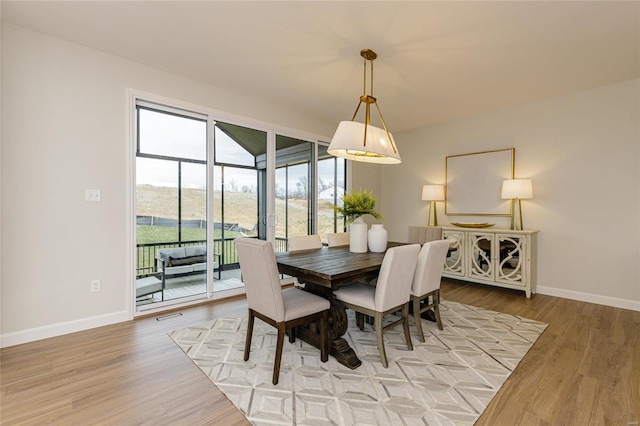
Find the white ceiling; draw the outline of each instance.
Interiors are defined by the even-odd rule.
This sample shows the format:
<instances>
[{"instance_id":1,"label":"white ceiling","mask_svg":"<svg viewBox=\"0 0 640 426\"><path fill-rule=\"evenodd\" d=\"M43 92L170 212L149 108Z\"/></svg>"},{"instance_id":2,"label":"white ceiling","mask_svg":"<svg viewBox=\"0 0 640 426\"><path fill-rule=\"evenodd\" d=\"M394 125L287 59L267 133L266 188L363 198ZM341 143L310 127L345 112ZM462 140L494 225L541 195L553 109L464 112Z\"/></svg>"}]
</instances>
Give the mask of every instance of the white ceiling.
<instances>
[{"instance_id":1,"label":"white ceiling","mask_svg":"<svg viewBox=\"0 0 640 426\"><path fill-rule=\"evenodd\" d=\"M640 77L640 1L465 2L447 1L411 2L321 2L121 1L1 1L2 20L49 34L163 70L234 91L268 99L331 122L350 119L363 89L362 47L376 50L374 92L391 132L402 131L507 106Z\"/></svg>"}]
</instances>

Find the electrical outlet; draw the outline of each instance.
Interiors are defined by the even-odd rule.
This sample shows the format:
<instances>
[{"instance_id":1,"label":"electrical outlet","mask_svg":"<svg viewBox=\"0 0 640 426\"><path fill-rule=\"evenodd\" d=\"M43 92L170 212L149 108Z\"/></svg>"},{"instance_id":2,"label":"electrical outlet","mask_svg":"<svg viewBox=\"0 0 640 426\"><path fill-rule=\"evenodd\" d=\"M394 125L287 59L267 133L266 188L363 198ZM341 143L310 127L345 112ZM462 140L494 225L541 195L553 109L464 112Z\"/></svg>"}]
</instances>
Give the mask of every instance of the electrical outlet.
<instances>
[{"instance_id":1,"label":"electrical outlet","mask_svg":"<svg viewBox=\"0 0 640 426\"><path fill-rule=\"evenodd\" d=\"M86 189L85 192L85 201L90 202L100 202L101 200L101 190L99 189Z\"/></svg>"},{"instance_id":2,"label":"electrical outlet","mask_svg":"<svg viewBox=\"0 0 640 426\"><path fill-rule=\"evenodd\" d=\"M100 292L101 290L101 281L99 280L92 280L91 283L91 292Z\"/></svg>"}]
</instances>

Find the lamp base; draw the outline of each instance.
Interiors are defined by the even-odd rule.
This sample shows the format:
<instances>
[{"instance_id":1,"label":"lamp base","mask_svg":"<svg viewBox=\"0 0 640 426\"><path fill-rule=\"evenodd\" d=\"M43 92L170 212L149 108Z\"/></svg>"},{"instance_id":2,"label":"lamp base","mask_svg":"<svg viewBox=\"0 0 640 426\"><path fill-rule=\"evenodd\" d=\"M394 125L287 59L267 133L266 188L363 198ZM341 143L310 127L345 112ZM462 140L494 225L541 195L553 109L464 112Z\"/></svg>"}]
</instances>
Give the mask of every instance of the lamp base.
<instances>
[{"instance_id":1,"label":"lamp base","mask_svg":"<svg viewBox=\"0 0 640 426\"><path fill-rule=\"evenodd\" d=\"M510 230L523 230L523 225L521 207L521 200L518 198L513 198L512 201L512 207L511 226Z\"/></svg>"},{"instance_id":2,"label":"lamp base","mask_svg":"<svg viewBox=\"0 0 640 426\"><path fill-rule=\"evenodd\" d=\"M430 201L430 208L428 226L436 226L438 225L437 218L436 206L435 201Z\"/></svg>"}]
</instances>

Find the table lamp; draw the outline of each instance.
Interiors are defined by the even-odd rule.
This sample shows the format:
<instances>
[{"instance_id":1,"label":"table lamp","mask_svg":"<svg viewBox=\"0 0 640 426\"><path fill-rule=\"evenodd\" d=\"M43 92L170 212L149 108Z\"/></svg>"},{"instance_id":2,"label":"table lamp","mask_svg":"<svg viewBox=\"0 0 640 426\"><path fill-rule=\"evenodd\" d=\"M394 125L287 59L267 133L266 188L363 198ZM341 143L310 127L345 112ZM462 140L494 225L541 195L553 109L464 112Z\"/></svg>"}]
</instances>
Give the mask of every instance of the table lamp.
<instances>
[{"instance_id":1,"label":"table lamp","mask_svg":"<svg viewBox=\"0 0 640 426\"><path fill-rule=\"evenodd\" d=\"M445 201L444 185L423 185L422 192L422 201L430 201L430 206L429 219L428 226L437 226L436 201Z\"/></svg>"},{"instance_id":2,"label":"table lamp","mask_svg":"<svg viewBox=\"0 0 640 426\"><path fill-rule=\"evenodd\" d=\"M523 225L521 209L521 199L529 199L533 198L532 183L530 179L512 179L503 181L501 197L503 199L511 199L512 201L511 230L523 230Z\"/></svg>"}]
</instances>

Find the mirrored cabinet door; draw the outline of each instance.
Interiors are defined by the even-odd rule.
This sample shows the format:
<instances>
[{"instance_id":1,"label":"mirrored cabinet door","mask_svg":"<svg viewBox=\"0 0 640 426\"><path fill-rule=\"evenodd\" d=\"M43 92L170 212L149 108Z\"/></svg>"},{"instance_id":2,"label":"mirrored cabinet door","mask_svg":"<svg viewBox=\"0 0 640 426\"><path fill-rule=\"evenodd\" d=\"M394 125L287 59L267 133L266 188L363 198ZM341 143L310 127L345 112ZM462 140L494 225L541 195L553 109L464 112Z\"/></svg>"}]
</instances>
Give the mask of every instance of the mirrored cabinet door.
<instances>
[{"instance_id":1,"label":"mirrored cabinet door","mask_svg":"<svg viewBox=\"0 0 640 426\"><path fill-rule=\"evenodd\" d=\"M459 276L465 276L465 257L464 253L465 243L465 233L453 231L443 231L443 238L452 241L445 260L444 272L450 275Z\"/></svg>"},{"instance_id":2,"label":"mirrored cabinet door","mask_svg":"<svg viewBox=\"0 0 640 426\"><path fill-rule=\"evenodd\" d=\"M469 274L472 277L493 280L494 276L494 252L493 241L495 235L490 233L469 233L470 243L470 253L471 251Z\"/></svg>"},{"instance_id":3,"label":"mirrored cabinet door","mask_svg":"<svg viewBox=\"0 0 640 426\"><path fill-rule=\"evenodd\" d=\"M512 283L521 283L523 280L524 259L526 258L526 239L516 235L500 235L497 242L499 247L496 280L501 282Z\"/></svg>"}]
</instances>

